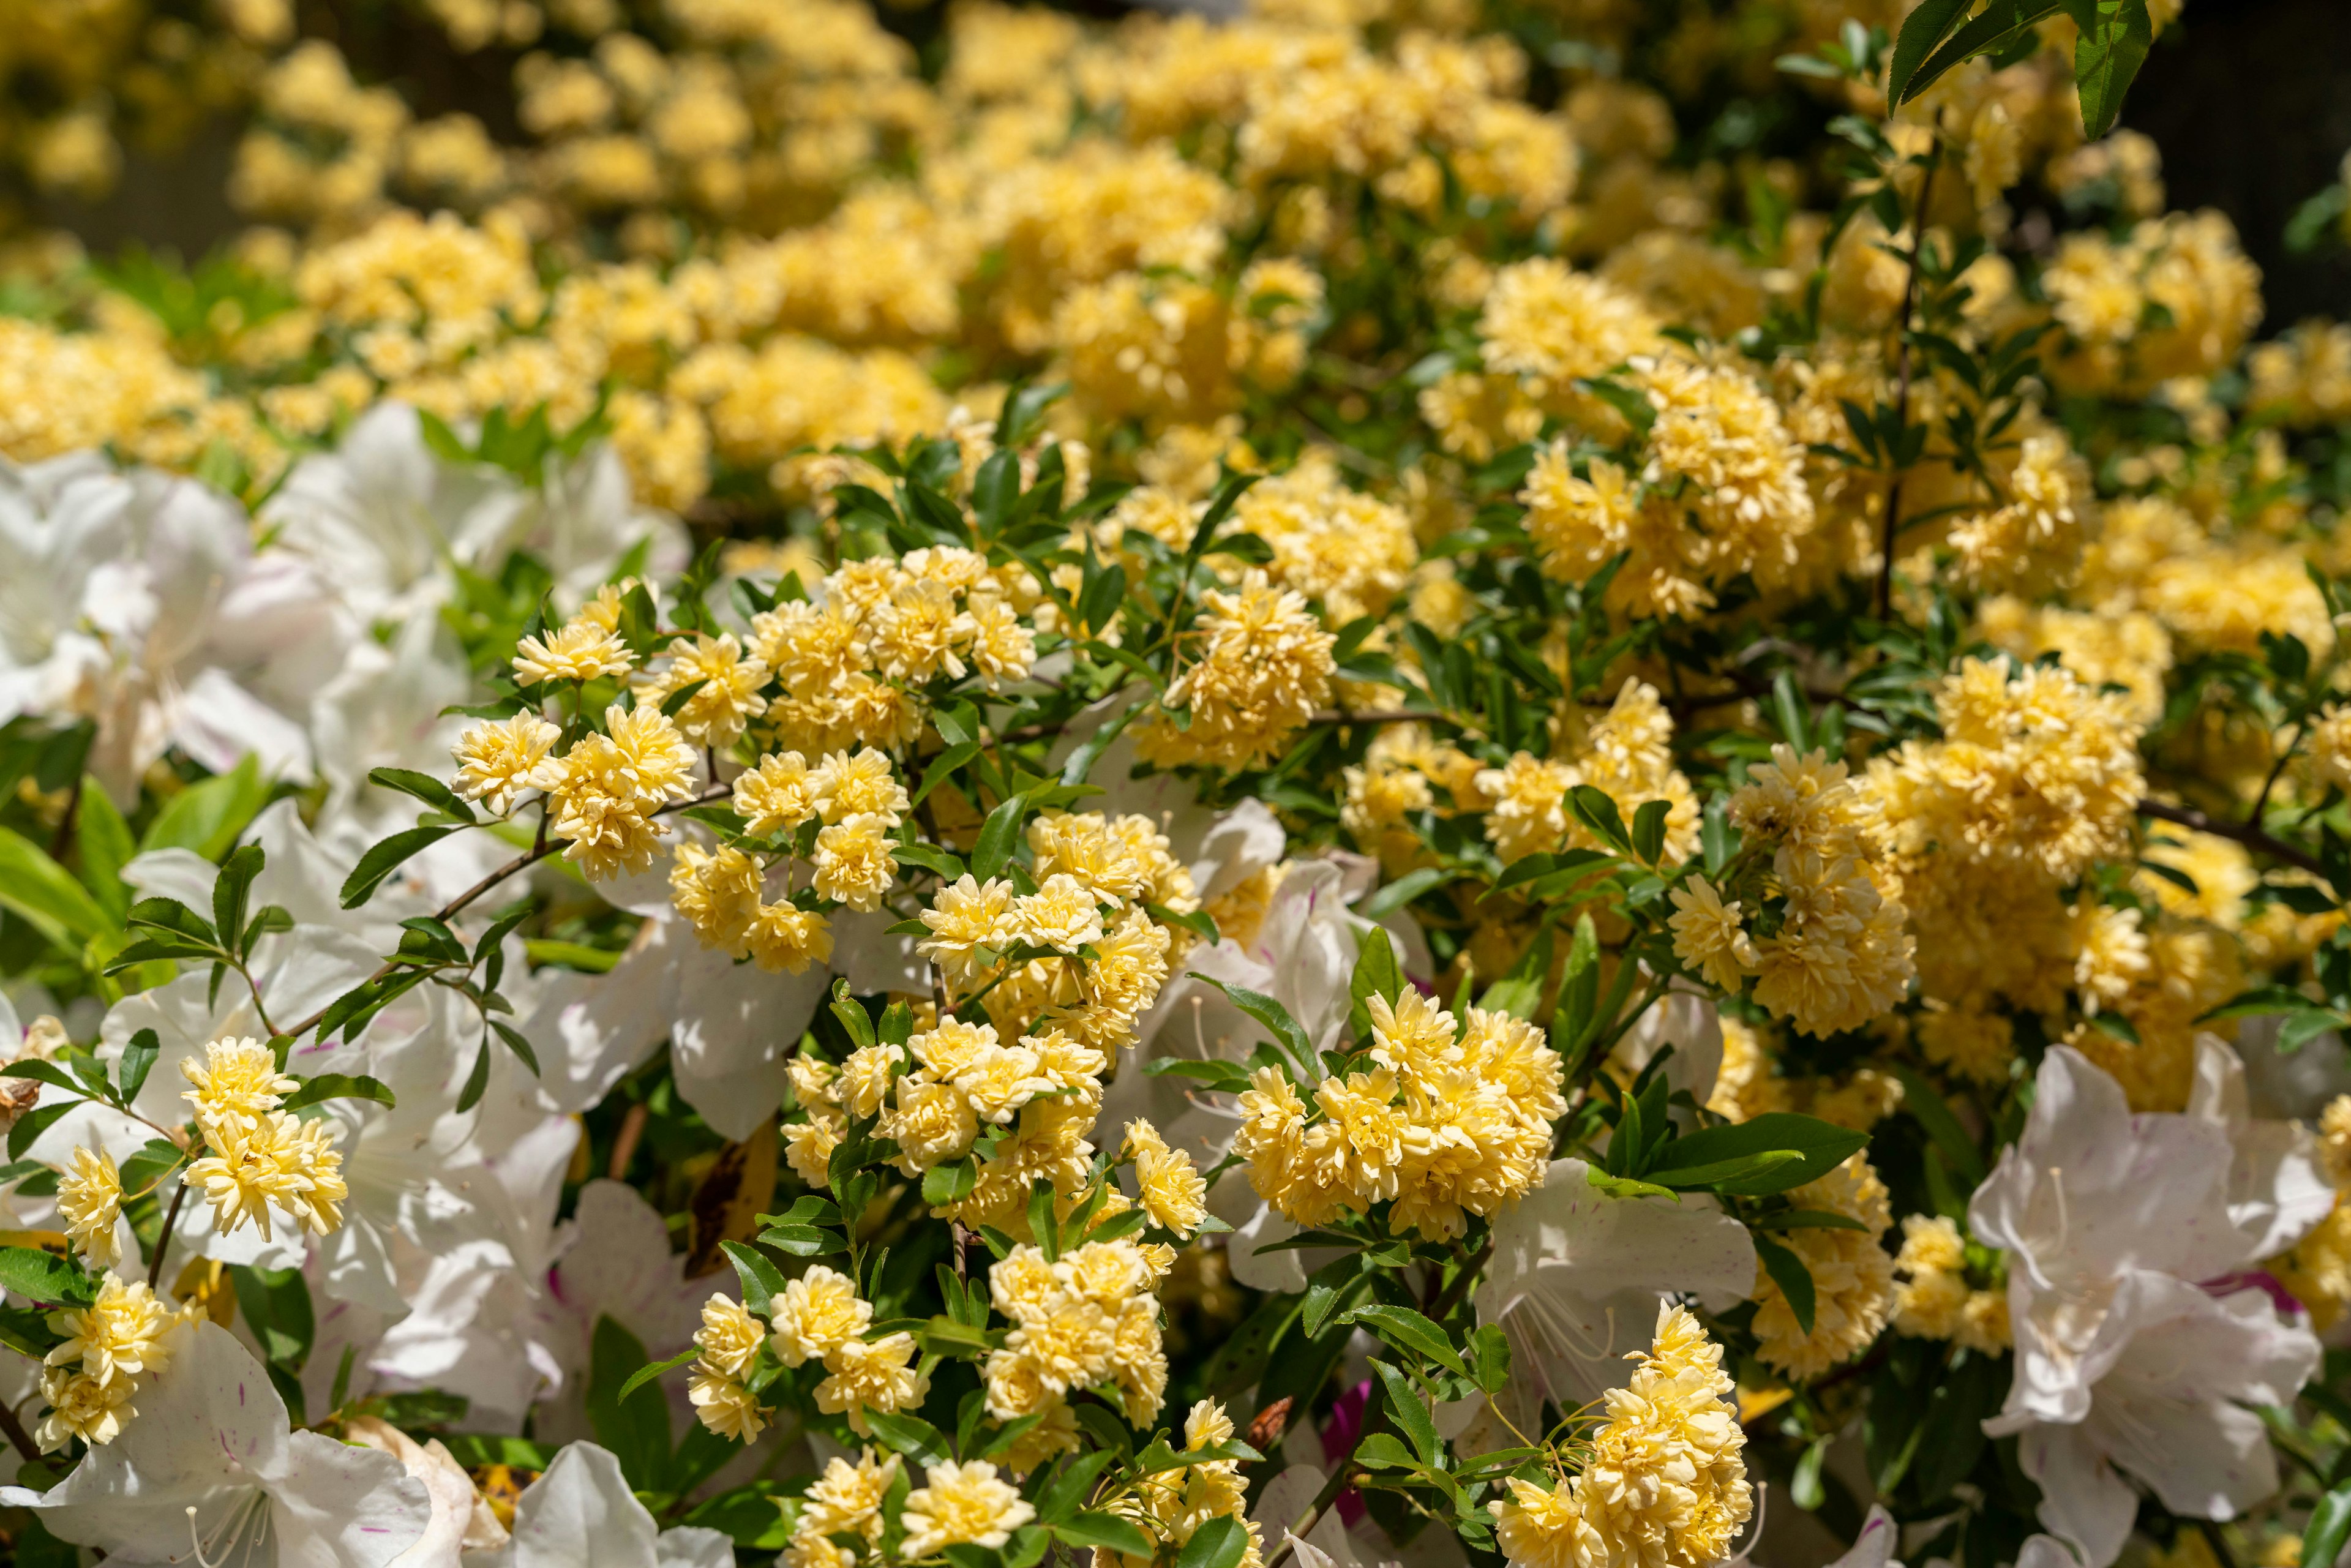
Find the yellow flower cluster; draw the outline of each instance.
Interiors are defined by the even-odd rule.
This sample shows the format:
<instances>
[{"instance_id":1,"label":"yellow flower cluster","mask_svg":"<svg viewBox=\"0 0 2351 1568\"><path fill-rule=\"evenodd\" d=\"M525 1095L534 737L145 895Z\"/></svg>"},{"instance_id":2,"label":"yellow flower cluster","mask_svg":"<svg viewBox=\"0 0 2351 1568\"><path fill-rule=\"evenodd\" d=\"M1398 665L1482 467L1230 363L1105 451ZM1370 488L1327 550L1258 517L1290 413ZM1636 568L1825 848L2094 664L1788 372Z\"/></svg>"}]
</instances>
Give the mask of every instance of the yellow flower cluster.
<instances>
[{"instance_id":1,"label":"yellow flower cluster","mask_svg":"<svg viewBox=\"0 0 2351 1568\"><path fill-rule=\"evenodd\" d=\"M182 1071L193 1086L185 1094L207 1152L184 1173L187 1185L200 1188L213 1207L216 1226L225 1236L249 1223L266 1241L272 1236L272 1207L292 1217L299 1227L324 1236L341 1225L340 1204L349 1196L333 1123L323 1119L303 1121L278 1107L301 1083L283 1073L268 1043L254 1038L224 1038L207 1043L202 1061L192 1056L181 1061Z\"/></svg>"},{"instance_id":2,"label":"yellow flower cluster","mask_svg":"<svg viewBox=\"0 0 2351 1568\"><path fill-rule=\"evenodd\" d=\"M1292 1222L1310 1228L1388 1202L1390 1231L1447 1240L1464 1234L1469 1216L1489 1217L1541 1184L1551 1157L1552 1125L1565 1110L1560 1061L1534 1025L1504 1012L1471 1008L1461 1024L1425 996L1407 989L1394 1003L1375 995L1366 1002L1373 1028L1367 1066L1323 1080L1314 1090L1311 1107L1280 1068L1260 1067L1239 1099L1241 1124L1234 1145L1256 1192Z\"/></svg>"},{"instance_id":3,"label":"yellow flower cluster","mask_svg":"<svg viewBox=\"0 0 2351 1568\"><path fill-rule=\"evenodd\" d=\"M1130 1423L1145 1427L1156 1417L1165 1392L1167 1374L1155 1289L1172 1260L1162 1250L1117 1240L1082 1243L1051 1261L1034 1245L1019 1245L989 1270L994 1307L1015 1323L1002 1345L989 1354L983 1371L987 1411L1000 1422L1042 1412L1046 1417L1023 1438L1012 1468L1021 1472L1077 1444L1077 1423L1066 1401L1076 1391L1100 1387L1115 1397Z\"/></svg>"},{"instance_id":4,"label":"yellow flower cluster","mask_svg":"<svg viewBox=\"0 0 2351 1568\"><path fill-rule=\"evenodd\" d=\"M818 1264L787 1284L769 1302L767 1328L731 1298L716 1294L706 1302L695 1342L699 1353L689 1392L703 1425L719 1435L750 1443L762 1432L768 1411L758 1405L747 1384L765 1350L789 1369L819 1360L829 1375L813 1391L820 1411L844 1416L859 1435L868 1435L867 1412L892 1413L919 1406L928 1391L929 1375L916 1365L916 1345L911 1334L902 1331L868 1339L873 1312L849 1277Z\"/></svg>"},{"instance_id":5,"label":"yellow flower cluster","mask_svg":"<svg viewBox=\"0 0 2351 1568\"><path fill-rule=\"evenodd\" d=\"M1729 799L1728 815L1745 838L1741 852L1721 876L1722 889L1702 875L1673 892L1671 925L1677 956L1716 987L1736 992L1753 977L1755 1000L1801 1031L1820 1036L1858 1028L1889 1010L1904 995L1913 973L1913 941L1905 928L1907 911L1871 845L1876 802L1818 751L1801 757L1782 743Z\"/></svg>"},{"instance_id":6,"label":"yellow flower cluster","mask_svg":"<svg viewBox=\"0 0 2351 1568\"><path fill-rule=\"evenodd\" d=\"M1969 1277L1966 1242L1954 1220L1947 1216L1913 1215L1902 1218L1903 1244L1893 1264L1897 1277L1891 1320L1897 1332L1913 1337L1949 1341L1988 1356L2005 1353L2011 1342L2006 1291L1972 1285Z\"/></svg>"},{"instance_id":7,"label":"yellow flower cluster","mask_svg":"<svg viewBox=\"0 0 2351 1568\"><path fill-rule=\"evenodd\" d=\"M1236 1459L1204 1459L1178 1469L1162 1470L1142 1478L1134 1491L1112 1502L1109 1511L1139 1525L1155 1541L1180 1551L1209 1519L1231 1518L1242 1524L1248 1538L1237 1568L1262 1568L1262 1527L1247 1518L1248 1484ZM1184 1428L1186 1453L1196 1453L1232 1439L1236 1427L1219 1401L1204 1397L1188 1411ZM1104 1568L1147 1568L1151 1559L1104 1551Z\"/></svg>"},{"instance_id":8,"label":"yellow flower cluster","mask_svg":"<svg viewBox=\"0 0 2351 1568\"><path fill-rule=\"evenodd\" d=\"M1182 645L1183 672L1170 685L1162 703L1169 716L1150 720L1140 730L1136 745L1143 758L1160 766L1201 765L1235 769L1259 767L1273 759L1331 698L1335 634L1309 610L1299 592L1275 588L1261 571L1250 570L1236 591L1210 589L1203 593L1204 612Z\"/></svg>"},{"instance_id":9,"label":"yellow flower cluster","mask_svg":"<svg viewBox=\"0 0 2351 1568\"><path fill-rule=\"evenodd\" d=\"M781 1560L790 1568L846 1568L863 1553L852 1552L830 1538L843 1535L862 1538L868 1552L878 1545L883 1531L882 1503L900 1478L903 1461L894 1454L884 1456L866 1448L853 1462L845 1456L834 1456L809 1486L790 1544Z\"/></svg>"},{"instance_id":10,"label":"yellow flower cluster","mask_svg":"<svg viewBox=\"0 0 2351 1568\"><path fill-rule=\"evenodd\" d=\"M935 679L975 677L990 691L1027 676L1036 658L1034 618L1044 604L1041 587L1021 566L990 567L985 557L957 547L935 547L891 557L848 562L824 579L815 600L792 600L752 618L749 650L777 685L755 731L767 749L786 749L811 755L863 747L897 750L918 737L927 716L926 685Z\"/></svg>"},{"instance_id":11,"label":"yellow flower cluster","mask_svg":"<svg viewBox=\"0 0 2351 1568\"><path fill-rule=\"evenodd\" d=\"M746 1383L768 1338L767 1329L735 1300L722 1294L712 1296L705 1303L694 1342L700 1353L692 1373L689 1390L691 1401L703 1425L716 1435L747 1443L757 1439L772 1412L759 1406Z\"/></svg>"},{"instance_id":12,"label":"yellow flower cluster","mask_svg":"<svg viewBox=\"0 0 2351 1568\"><path fill-rule=\"evenodd\" d=\"M1620 552L1631 554L1609 586L1608 603L1635 615L1691 616L1713 605L1716 588L1747 575L1767 589L1789 582L1800 562L1800 545L1816 524L1813 497L1804 479L1805 455L1770 395L1744 372L1658 355L1635 359L1628 378L1654 411L1644 454L1635 468L1591 456L1579 476L1567 443L1554 443L1541 454L1521 497L1528 508L1526 522L1547 574L1570 580L1586 580Z\"/></svg>"},{"instance_id":13,"label":"yellow flower cluster","mask_svg":"<svg viewBox=\"0 0 2351 1568\"><path fill-rule=\"evenodd\" d=\"M1516 753L1502 768L1478 771L1473 786L1487 803L1484 833L1505 865L1530 854L1597 846L1598 841L1569 816L1564 802L1569 790L1579 784L1595 787L1608 794L1628 823L1642 804L1656 799L1668 802L1664 861L1684 860L1696 846L1699 810L1695 795L1672 759L1673 722L1655 687L1636 679L1625 682L1605 714L1585 725L1573 761L1539 759L1526 753Z\"/></svg>"},{"instance_id":14,"label":"yellow flower cluster","mask_svg":"<svg viewBox=\"0 0 2351 1568\"><path fill-rule=\"evenodd\" d=\"M1633 1562L1665 1568L1700 1568L1728 1557L1753 1511L1731 1381L1720 1369L1721 1352L1686 1308L1662 1303L1651 1351L1642 1357L1628 1387L1606 1392L1604 1424L1593 1434L1580 1472L1548 1488L1513 1477L1508 1496L1487 1505L1497 1520L1499 1543L1512 1563L1533 1568L1610 1568Z\"/></svg>"},{"instance_id":15,"label":"yellow flower cluster","mask_svg":"<svg viewBox=\"0 0 2351 1568\"><path fill-rule=\"evenodd\" d=\"M1811 1274L1816 1294L1811 1332L1804 1331L1787 1298L1760 1262L1753 1299L1759 1303L1753 1322L1761 1359L1793 1380L1808 1380L1859 1353L1876 1340L1895 1304L1894 1260L1879 1243L1893 1223L1887 1191L1863 1155L1858 1153L1822 1179L1793 1189L1788 1196L1796 1207L1836 1213L1861 1223L1865 1229L1806 1228L1785 1232L1780 1243L1797 1255Z\"/></svg>"},{"instance_id":16,"label":"yellow flower cluster","mask_svg":"<svg viewBox=\"0 0 2351 1568\"><path fill-rule=\"evenodd\" d=\"M172 1349L170 1334L188 1320L188 1312L174 1312L141 1281L125 1281L108 1271L90 1306L64 1308L52 1320L65 1337L44 1358L40 1389L49 1406L34 1433L44 1453L57 1452L76 1438L93 1448L110 1444L138 1412L131 1403L144 1379L167 1370Z\"/></svg>"}]
</instances>

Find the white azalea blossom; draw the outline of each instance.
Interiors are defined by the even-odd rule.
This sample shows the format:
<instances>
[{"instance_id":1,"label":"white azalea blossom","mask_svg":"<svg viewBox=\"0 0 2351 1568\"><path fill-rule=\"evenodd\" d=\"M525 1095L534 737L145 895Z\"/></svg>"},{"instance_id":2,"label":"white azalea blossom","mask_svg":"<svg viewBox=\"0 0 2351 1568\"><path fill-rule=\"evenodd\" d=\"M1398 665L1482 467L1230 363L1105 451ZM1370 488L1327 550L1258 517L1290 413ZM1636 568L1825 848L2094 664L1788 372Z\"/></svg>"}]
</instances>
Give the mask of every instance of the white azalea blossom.
<instances>
[{"instance_id":1,"label":"white azalea blossom","mask_svg":"<svg viewBox=\"0 0 2351 1568\"><path fill-rule=\"evenodd\" d=\"M113 1562L157 1564L195 1561L198 1553L215 1564L299 1563L317 1568L386 1568L425 1531L434 1510L427 1487L389 1454L346 1445L308 1430L289 1430L287 1409L260 1364L225 1330L204 1322L183 1333L170 1365L141 1396L141 1414L115 1441L95 1449L60 1483L46 1492L0 1489L0 1503L35 1509L53 1535L103 1550Z\"/></svg>"}]
</instances>

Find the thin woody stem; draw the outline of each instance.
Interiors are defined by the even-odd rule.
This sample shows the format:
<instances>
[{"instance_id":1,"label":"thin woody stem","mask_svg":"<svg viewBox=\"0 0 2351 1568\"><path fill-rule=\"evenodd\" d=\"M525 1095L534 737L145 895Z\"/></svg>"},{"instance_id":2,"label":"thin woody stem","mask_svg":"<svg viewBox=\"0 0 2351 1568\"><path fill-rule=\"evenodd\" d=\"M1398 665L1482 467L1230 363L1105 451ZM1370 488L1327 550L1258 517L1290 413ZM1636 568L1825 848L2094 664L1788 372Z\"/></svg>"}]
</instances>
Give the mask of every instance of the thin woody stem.
<instances>
[{"instance_id":1,"label":"thin woody stem","mask_svg":"<svg viewBox=\"0 0 2351 1568\"><path fill-rule=\"evenodd\" d=\"M1935 177L1943 156L1938 123L1924 173L1913 223L1914 234L1897 323L1897 385L1895 407L1897 429L1907 426L1914 371L1912 322L1918 297L1927 223ZM1892 474L1886 499L1882 548L1875 599L1876 615L1882 619L1890 613L1895 552L1900 526L1899 516L1905 475L1897 468Z\"/></svg>"},{"instance_id":2,"label":"thin woody stem","mask_svg":"<svg viewBox=\"0 0 2351 1568\"><path fill-rule=\"evenodd\" d=\"M506 862L435 912L435 918L445 922L506 881L556 852L556 847L546 841L543 815L540 836L534 848ZM693 798L660 807L648 815L658 817L731 797L731 786L716 786ZM322 1009L286 1031L290 1038L298 1039L323 1020L329 1009ZM362 983L371 983L391 974L396 967L387 962Z\"/></svg>"}]
</instances>

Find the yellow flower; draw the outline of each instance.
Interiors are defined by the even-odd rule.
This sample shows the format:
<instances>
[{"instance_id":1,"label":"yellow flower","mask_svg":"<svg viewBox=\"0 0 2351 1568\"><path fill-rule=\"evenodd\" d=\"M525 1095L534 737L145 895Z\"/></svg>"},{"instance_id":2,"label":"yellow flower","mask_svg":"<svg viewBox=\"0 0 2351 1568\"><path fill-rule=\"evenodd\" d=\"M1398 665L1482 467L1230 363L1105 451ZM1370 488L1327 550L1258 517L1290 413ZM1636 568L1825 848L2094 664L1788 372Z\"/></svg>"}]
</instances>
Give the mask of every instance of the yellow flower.
<instances>
[{"instance_id":1,"label":"yellow flower","mask_svg":"<svg viewBox=\"0 0 2351 1568\"><path fill-rule=\"evenodd\" d=\"M927 1468L925 1486L909 1492L903 1510L905 1536L901 1553L909 1560L932 1556L947 1545L970 1543L990 1551L1007 1544L1012 1531L1034 1518L1034 1510L1015 1489L999 1479L994 1464L977 1460L961 1464L947 1462Z\"/></svg>"},{"instance_id":2,"label":"yellow flower","mask_svg":"<svg viewBox=\"0 0 2351 1568\"><path fill-rule=\"evenodd\" d=\"M501 816L511 810L521 791L533 787L532 776L561 735L559 727L528 711L499 721L485 721L469 727L451 748L454 759L460 764L455 791L466 799L483 801Z\"/></svg>"},{"instance_id":3,"label":"yellow flower","mask_svg":"<svg viewBox=\"0 0 2351 1568\"><path fill-rule=\"evenodd\" d=\"M102 1151L83 1146L74 1150L72 1169L59 1177L57 1201L68 1239L90 1265L110 1269L120 1260L117 1231L122 1196L119 1174L112 1159Z\"/></svg>"},{"instance_id":4,"label":"yellow flower","mask_svg":"<svg viewBox=\"0 0 2351 1568\"><path fill-rule=\"evenodd\" d=\"M739 643L731 632L716 637L699 633L691 650L674 651L669 664L660 674L642 680L633 687L638 704L661 708L672 695L691 686L697 687L674 716L681 733L696 744L724 749L742 735L747 719L764 714L768 704L758 692L769 678L768 665L755 655L745 658Z\"/></svg>"},{"instance_id":5,"label":"yellow flower","mask_svg":"<svg viewBox=\"0 0 2351 1568\"><path fill-rule=\"evenodd\" d=\"M747 1377L767 1337L767 1331L737 1301L723 1294L714 1294L704 1305L701 1326L695 1336L695 1343L701 1353L700 1363L716 1375L737 1379Z\"/></svg>"},{"instance_id":6,"label":"yellow flower","mask_svg":"<svg viewBox=\"0 0 2351 1568\"><path fill-rule=\"evenodd\" d=\"M852 1339L833 1347L822 1359L829 1376L814 1390L819 1410L828 1414L846 1414L852 1430L868 1436L867 1410L888 1414L920 1404L927 1392L929 1380L912 1366L917 1348L911 1334L900 1331L877 1341Z\"/></svg>"},{"instance_id":7,"label":"yellow flower","mask_svg":"<svg viewBox=\"0 0 2351 1568\"><path fill-rule=\"evenodd\" d=\"M192 1056L181 1061L182 1073L194 1087L182 1096L194 1107L194 1116L209 1136L214 1128L248 1130L256 1126L281 1103L281 1097L297 1092L301 1083L279 1070L272 1049L259 1039L224 1038L206 1044L203 1061Z\"/></svg>"},{"instance_id":8,"label":"yellow flower","mask_svg":"<svg viewBox=\"0 0 2351 1568\"><path fill-rule=\"evenodd\" d=\"M51 1406L34 1433L43 1453L57 1452L77 1438L94 1448L111 1443L136 1412L129 1403L136 1392L135 1380L124 1375L103 1379L85 1371L53 1367L43 1371L42 1394Z\"/></svg>"},{"instance_id":9,"label":"yellow flower","mask_svg":"<svg viewBox=\"0 0 2351 1568\"><path fill-rule=\"evenodd\" d=\"M853 1281L835 1270L817 1264L800 1277L788 1282L784 1292L775 1299L771 1314L777 1354L787 1367L799 1367L810 1359L820 1359L864 1333L872 1318L872 1305L858 1297Z\"/></svg>"},{"instance_id":10,"label":"yellow flower","mask_svg":"<svg viewBox=\"0 0 2351 1568\"><path fill-rule=\"evenodd\" d=\"M754 1441L765 1428L769 1410L760 1406L742 1381L697 1363L689 1380L689 1397L702 1424L716 1435L748 1443Z\"/></svg>"},{"instance_id":11,"label":"yellow flower","mask_svg":"<svg viewBox=\"0 0 2351 1568\"><path fill-rule=\"evenodd\" d=\"M546 680L583 681L627 674L634 664L629 650L613 631L586 618L573 620L549 635L527 637L520 642L512 664L517 684L528 687Z\"/></svg>"},{"instance_id":12,"label":"yellow flower","mask_svg":"<svg viewBox=\"0 0 2351 1568\"><path fill-rule=\"evenodd\" d=\"M881 1505L898 1476L902 1462L896 1455L884 1457L869 1448L862 1451L855 1464L841 1455L833 1457L807 1491L797 1533L819 1536L857 1533L872 1542L879 1540L883 1527Z\"/></svg>"},{"instance_id":13,"label":"yellow flower","mask_svg":"<svg viewBox=\"0 0 2351 1568\"><path fill-rule=\"evenodd\" d=\"M1187 1152L1170 1149L1150 1122L1138 1120L1128 1124L1123 1154L1134 1160L1141 1203L1153 1224L1187 1239L1207 1217L1206 1184Z\"/></svg>"},{"instance_id":14,"label":"yellow flower","mask_svg":"<svg viewBox=\"0 0 2351 1568\"><path fill-rule=\"evenodd\" d=\"M869 747L852 755L840 751L826 757L810 776L810 782L824 821L834 824L855 816L877 817L884 832L895 828L909 807L907 793L897 779L887 755Z\"/></svg>"},{"instance_id":15,"label":"yellow flower","mask_svg":"<svg viewBox=\"0 0 2351 1568\"><path fill-rule=\"evenodd\" d=\"M1894 1261L1879 1244L1892 1222L1887 1190L1860 1153L1828 1175L1789 1194L1797 1207L1837 1213L1862 1222L1865 1230L1821 1228L1786 1232L1782 1244L1795 1251L1810 1270L1815 1288L1814 1322L1809 1334L1801 1328L1783 1293L1760 1264L1754 1295L1759 1306L1753 1322L1761 1359L1793 1379L1811 1379L1856 1354L1876 1339L1894 1305Z\"/></svg>"},{"instance_id":16,"label":"yellow flower","mask_svg":"<svg viewBox=\"0 0 2351 1568\"><path fill-rule=\"evenodd\" d=\"M781 903L762 904L742 937L751 959L768 972L802 973L813 963L827 963L834 946L830 923L824 915Z\"/></svg>"},{"instance_id":17,"label":"yellow flower","mask_svg":"<svg viewBox=\"0 0 2351 1568\"><path fill-rule=\"evenodd\" d=\"M103 1380L134 1377L163 1371L172 1354L166 1338L180 1321L142 1281L125 1282L109 1271L93 1303L86 1308L68 1308L57 1314L57 1323L67 1337L47 1354L45 1364L54 1368L78 1362L83 1370Z\"/></svg>"},{"instance_id":18,"label":"yellow flower","mask_svg":"<svg viewBox=\"0 0 2351 1568\"><path fill-rule=\"evenodd\" d=\"M1165 693L1165 706L1188 715L1188 725L1180 730L1163 719L1147 724L1137 737L1140 756L1157 765L1196 764L1231 768L1259 766L1277 755L1331 696L1335 638L1306 607L1302 595L1271 587L1263 570L1249 571L1238 592L1207 590L1187 666Z\"/></svg>"},{"instance_id":19,"label":"yellow flower","mask_svg":"<svg viewBox=\"0 0 2351 1568\"><path fill-rule=\"evenodd\" d=\"M868 912L879 907L883 894L887 891L897 871L887 833L892 824L880 815L860 813L845 817L820 832L815 844L813 885L820 895L843 904L854 911Z\"/></svg>"},{"instance_id":20,"label":"yellow flower","mask_svg":"<svg viewBox=\"0 0 2351 1568\"><path fill-rule=\"evenodd\" d=\"M802 824L817 814L819 797L814 779L799 752L763 755L757 768L738 776L732 788L735 811L746 821L746 831L754 837L765 837Z\"/></svg>"}]
</instances>

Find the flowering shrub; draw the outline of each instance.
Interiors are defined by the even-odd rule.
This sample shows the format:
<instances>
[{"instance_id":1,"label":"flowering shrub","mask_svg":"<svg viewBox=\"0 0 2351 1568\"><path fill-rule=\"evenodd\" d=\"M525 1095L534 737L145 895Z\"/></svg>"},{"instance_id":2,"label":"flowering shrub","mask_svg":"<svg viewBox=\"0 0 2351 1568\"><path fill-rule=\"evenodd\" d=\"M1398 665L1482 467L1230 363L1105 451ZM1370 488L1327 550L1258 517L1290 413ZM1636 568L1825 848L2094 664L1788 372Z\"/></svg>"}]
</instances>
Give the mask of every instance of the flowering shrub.
<instances>
[{"instance_id":1,"label":"flowering shrub","mask_svg":"<svg viewBox=\"0 0 2351 1568\"><path fill-rule=\"evenodd\" d=\"M1738 1563L2331 1563L2351 1537L2351 711L2341 665L2346 328L2314 321L2262 340L2259 277L2218 214L2167 213L2153 145L2114 121L2168 4L1297 5L1098 24L983 4L883 16L841 0L432 0L392 14L415 38L512 68L501 116L424 118L277 0L235 0L194 24L132 2L18 29L62 96L0 120L0 161L46 190L102 191L128 137L169 143L204 110L240 116L231 200L265 223L195 267L19 233L0 329L0 1535L21 1563L681 1565L1275 1568L1387 1562L1666 1568Z\"/></svg>"}]
</instances>

